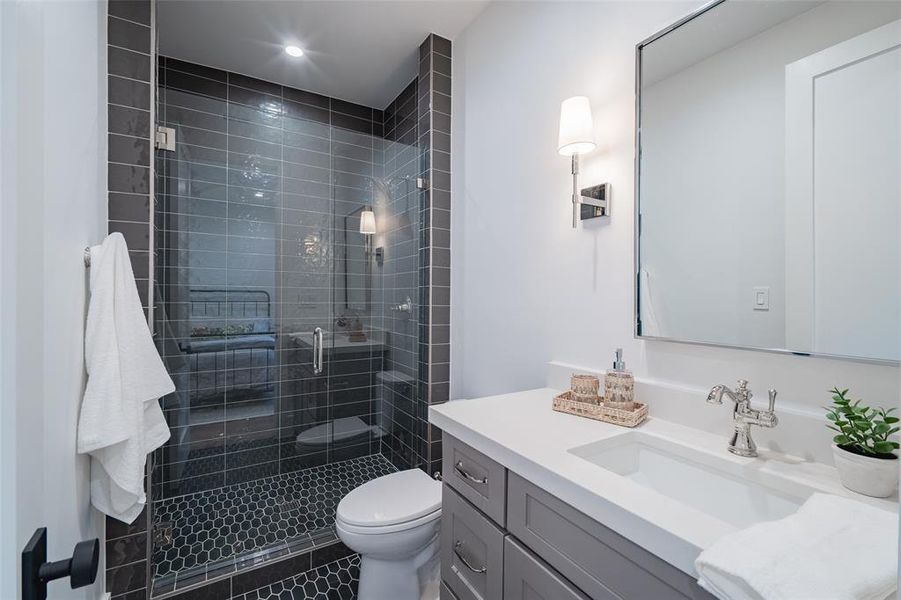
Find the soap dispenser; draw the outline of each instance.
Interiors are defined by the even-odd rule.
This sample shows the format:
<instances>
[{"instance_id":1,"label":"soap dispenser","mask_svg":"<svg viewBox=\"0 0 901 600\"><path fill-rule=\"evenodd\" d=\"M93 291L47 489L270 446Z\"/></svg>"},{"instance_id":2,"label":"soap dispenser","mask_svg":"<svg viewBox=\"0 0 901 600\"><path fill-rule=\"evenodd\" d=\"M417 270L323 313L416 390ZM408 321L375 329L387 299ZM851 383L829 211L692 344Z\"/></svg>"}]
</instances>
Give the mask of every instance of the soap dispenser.
<instances>
[{"instance_id":1,"label":"soap dispenser","mask_svg":"<svg viewBox=\"0 0 901 600\"><path fill-rule=\"evenodd\" d=\"M604 406L614 409L627 410L634 410L634 378L631 372L625 368L625 364L622 357L623 352L621 348L617 348L615 355L615 359L612 370L608 370L605 376L605 389Z\"/></svg>"}]
</instances>

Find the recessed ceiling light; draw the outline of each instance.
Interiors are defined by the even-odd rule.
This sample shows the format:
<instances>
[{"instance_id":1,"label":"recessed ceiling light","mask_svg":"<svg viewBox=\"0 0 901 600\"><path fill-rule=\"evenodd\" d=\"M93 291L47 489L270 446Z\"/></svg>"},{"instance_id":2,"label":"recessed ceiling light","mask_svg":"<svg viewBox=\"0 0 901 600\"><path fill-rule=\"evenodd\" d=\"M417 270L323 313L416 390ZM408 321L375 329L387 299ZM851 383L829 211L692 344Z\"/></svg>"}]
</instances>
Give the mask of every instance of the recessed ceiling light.
<instances>
[{"instance_id":1,"label":"recessed ceiling light","mask_svg":"<svg viewBox=\"0 0 901 600\"><path fill-rule=\"evenodd\" d=\"M285 51L289 56L296 57L294 58L303 56L304 52L300 47L292 45L285 46Z\"/></svg>"}]
</instances>

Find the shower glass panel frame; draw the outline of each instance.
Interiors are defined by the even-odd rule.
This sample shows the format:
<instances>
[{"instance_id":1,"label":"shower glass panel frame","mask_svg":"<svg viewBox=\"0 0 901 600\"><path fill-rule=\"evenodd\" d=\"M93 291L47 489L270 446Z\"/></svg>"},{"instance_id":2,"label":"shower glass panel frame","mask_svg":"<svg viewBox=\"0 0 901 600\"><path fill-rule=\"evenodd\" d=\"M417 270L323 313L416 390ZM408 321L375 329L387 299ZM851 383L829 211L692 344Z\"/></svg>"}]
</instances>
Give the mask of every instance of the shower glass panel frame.
<instances>
[{"instance_id":1,"label":"shower glass panel frame","mask_svg":"<svg viewBox=\"0 0 901 600\"><path fill-rule=\"evenodd\" d=\"M368 480L396 469L381 453L384 434L414 416L418 339L417 317L387 310L405 296L418 297L419 194L415 187L419 153L413 145L382 139L381 111L373 110L366 130L365 108L241 76L166 58L160 58L157 122L176 131L176 151L156 150L154 239L156 290L154 327L157 344L178 390L161 401L173 436L154 456L151 474L152 522L152 593L156 596L282 555L334 540L334 510L342 495ZM367 237L359 232L359 211L371 205L377 214L378 233ZM317 327L322 331L322 371L315 369Z\"/></svg>"}]
</instances>

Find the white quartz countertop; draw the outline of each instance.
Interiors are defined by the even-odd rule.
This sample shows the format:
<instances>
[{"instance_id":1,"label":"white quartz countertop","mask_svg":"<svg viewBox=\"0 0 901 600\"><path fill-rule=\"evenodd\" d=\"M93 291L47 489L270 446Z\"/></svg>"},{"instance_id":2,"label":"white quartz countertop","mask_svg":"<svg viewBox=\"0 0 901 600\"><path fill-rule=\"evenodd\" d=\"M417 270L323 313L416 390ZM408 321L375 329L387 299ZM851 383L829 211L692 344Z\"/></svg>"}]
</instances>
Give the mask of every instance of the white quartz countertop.
<instances>
[{"instance_id":1,"label":"white quartz countertop","mask_svg":"<svg viewBox=\"0 0 901 600\"><path fill-rule=\"evenodd\" d=\"M552 399L560 390L544 388L477 399L455 401L429 407L429 421L447 433L489 456L509 469L685 572L694 575L694 560L700 552L722 536L736 530L734 526L589 462L570 452L571 448L625 434L633 430L551 410ZM833 467L763 450L756 459L738 457L726 451L729 431L713 434L651 417L635 430L691 447L696 451L714 454L719 459L737 463L743 471L754 470L788 479L819 491L847 496L897 511L897 500L875 500L849 492L842 487Z\"/></svg>"}]
</instances>

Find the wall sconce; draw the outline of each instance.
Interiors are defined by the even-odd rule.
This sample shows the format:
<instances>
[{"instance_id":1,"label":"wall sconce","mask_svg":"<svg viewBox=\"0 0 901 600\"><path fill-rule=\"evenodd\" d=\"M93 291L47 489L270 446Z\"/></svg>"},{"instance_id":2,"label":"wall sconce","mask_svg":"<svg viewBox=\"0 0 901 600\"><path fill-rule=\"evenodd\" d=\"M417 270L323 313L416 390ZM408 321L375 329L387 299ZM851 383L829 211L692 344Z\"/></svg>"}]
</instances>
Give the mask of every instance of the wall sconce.
<instances>
[{"instance_id":1,"label":"wall sconce","mask_svg":"<svg viewBox=\"0 0 901 600\"><path fill-rule=\"evenodd\" d=\"M372 235L376 233L376 225L374 212L371 206L365 206L360 214L360 233L366 235Z\"/></svg>"},{"instance_id":2,"label":"wall sconce","mask_svg":"<svg viewBox=\"0 0 901 600\"><path fill-rule=\"evenodd\" d=\"M593 138L593 125L590 104L586 96L575 96L563 101L561 105L558 142L558 152L562 155L572 157L573 192L572 196L573 212L573 228L577 228L580 220L609 216L609 184L602 184L580 190L578 178L579 174L579 156L595 150L596 145Z\"/></svg>"},{"instance_id":3,"label":"wall sconce","mask_svg":"<svg viewBox=\"0 0 901 600\"><path fill-rule=\"evenodd\" d=\"M371 206L365 206L360 213L360 232L363 236L364 240L364 252L367 257L371 257L372 253L372 241L373 235L377 232L374 212ZM382 248L376 248L376 261L381 266L383 253Z\"/></svg>"}]
</instances>

